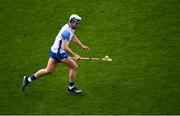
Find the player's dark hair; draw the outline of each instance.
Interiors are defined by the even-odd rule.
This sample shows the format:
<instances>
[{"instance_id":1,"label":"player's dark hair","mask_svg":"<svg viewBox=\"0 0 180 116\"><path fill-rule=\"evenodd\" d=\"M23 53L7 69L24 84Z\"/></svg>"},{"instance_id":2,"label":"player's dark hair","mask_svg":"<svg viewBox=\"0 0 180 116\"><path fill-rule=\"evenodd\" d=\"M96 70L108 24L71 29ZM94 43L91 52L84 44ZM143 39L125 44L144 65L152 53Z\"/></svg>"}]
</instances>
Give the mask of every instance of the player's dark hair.
<instances>
[{"instance_id":1,"label":"player's dark hair","mask_svg":"<svg viewBox=\"0 0 180 116\"><path fill-rule=\"evenodd\" d=\"M73 18L68 22L73 23L75 22L79 23L81 21L75 18Z\"/></svg>"}]
</instances>

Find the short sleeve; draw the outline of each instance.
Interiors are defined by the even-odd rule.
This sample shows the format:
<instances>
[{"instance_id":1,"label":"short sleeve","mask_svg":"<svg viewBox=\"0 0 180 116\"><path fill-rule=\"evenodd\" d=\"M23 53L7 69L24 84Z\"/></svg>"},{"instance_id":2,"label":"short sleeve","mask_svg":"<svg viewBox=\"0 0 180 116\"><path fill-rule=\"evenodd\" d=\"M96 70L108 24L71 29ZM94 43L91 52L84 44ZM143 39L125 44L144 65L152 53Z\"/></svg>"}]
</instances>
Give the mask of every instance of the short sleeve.
<instances>
[{"instance_id":1,"label":"short sleeve","mask_svg":"<svg viewBox=\"0 0 180 116\"><path fill-rule=\"evenodd\" d=\"M69 32L66 30L65 30L61 33L62 39L63 40L67 40L68 41L70 37L70 32Z\"/></svg>"}]
</instances>

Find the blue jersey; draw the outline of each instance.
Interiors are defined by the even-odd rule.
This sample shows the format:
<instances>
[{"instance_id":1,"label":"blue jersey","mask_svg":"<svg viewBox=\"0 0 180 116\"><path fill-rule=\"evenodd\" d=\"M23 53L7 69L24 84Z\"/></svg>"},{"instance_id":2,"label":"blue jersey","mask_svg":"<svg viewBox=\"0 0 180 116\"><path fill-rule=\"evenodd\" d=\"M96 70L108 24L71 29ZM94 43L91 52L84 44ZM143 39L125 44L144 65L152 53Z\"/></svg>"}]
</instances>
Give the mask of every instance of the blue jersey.
<instances>
[{"instance_id":1,"label":"blue jersey","mask_svg":"<svg viewBox=\"0 0 180 116\"><path fill-rule=\"evenodd\" d=\"M71 28L68 24L65 24L61 29L55 39L54 43L51 48L51 51L55 53L61 53L65 52L62 48L61 46L62 42L62 40L69 41L71 41L74 34L74 32L75 30Z\"/></svg>"}]
</instances>

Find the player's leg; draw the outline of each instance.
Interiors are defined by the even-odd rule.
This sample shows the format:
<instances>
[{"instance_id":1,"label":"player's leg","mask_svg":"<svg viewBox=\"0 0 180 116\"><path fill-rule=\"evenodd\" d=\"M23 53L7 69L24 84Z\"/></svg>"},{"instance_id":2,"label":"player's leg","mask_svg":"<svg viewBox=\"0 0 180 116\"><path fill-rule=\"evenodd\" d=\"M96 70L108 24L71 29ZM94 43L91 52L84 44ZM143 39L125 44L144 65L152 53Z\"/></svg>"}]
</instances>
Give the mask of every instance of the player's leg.
<instances>
[{"instance_id":1,"label":"player's leg","mask_svg":"<svg viewBox=\"0 0 180 116\"><path fill-rule=\"evenodd\" d=\"M69 66L70 71L69 72L69 81L75 81L77 72L78 65L77 64L75 61L69 58L61 63L65 64L68 68Z\"/></svg>"},{"instance_id":2,"label":"player's leg","mask_svg":"<svg viewBox=\"0 0 180 116\"><path fill-rule=\"evenodd\" d=\"M74 82L76 78L78 66L76 62L73 60L69 58L61 63L65 64L68 68L69 66L69 86L68 91L72 93L77 93L78 94L82 92L82 90L76 89L74 83Z\"/></svg>"},{"instance_id":3,"label":"player's leg","mask_svg":"<svg viewBox=\"0 0 180 116\"><path fill-rule=\"evenodd\" d=\"M52 73L56 67L58 63L59 62L56 62L53 58L49 58L49 60L46 68L41 69L37 71L34 75L37 79L38 78L44 75L46 75Z\"/></svg>"},{"instance_id":4,"label":"player's leg","mask_svg":"<svg viewBox=\"0 0 180 116\"><path fill-rule=\"evenodd\" d=\"M53 58L49 58L48 64L47 64L46 68L41 69L36 72L36 73L29 77L27 77L25 76L23 80L23 91L24 91L26 86L31 82L36 79L41 77L41 76L49 74L53 72L56 67L58 63L59 62L56 62Z\"/></svg>"}]
</instances>

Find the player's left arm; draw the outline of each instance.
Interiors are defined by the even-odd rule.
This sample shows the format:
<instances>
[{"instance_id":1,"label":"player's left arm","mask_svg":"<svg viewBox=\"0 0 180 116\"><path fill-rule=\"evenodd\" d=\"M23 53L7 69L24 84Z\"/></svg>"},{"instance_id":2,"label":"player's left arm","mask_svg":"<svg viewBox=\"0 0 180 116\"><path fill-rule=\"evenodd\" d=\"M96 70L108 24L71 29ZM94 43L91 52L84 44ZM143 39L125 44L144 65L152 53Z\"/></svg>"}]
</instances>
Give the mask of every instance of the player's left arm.
<instances>
[{"instance_id":1,"label":"player's left arm","mask_svg":"<svg viewBox=\"0 0 180 116\"><path fill-rule=\"evenodd\" d=\"M79 40L75 34L74 33L72 40L83 49L89 51L91 49L89 47L85 45Z\"/></svg>"}]
</instances>

